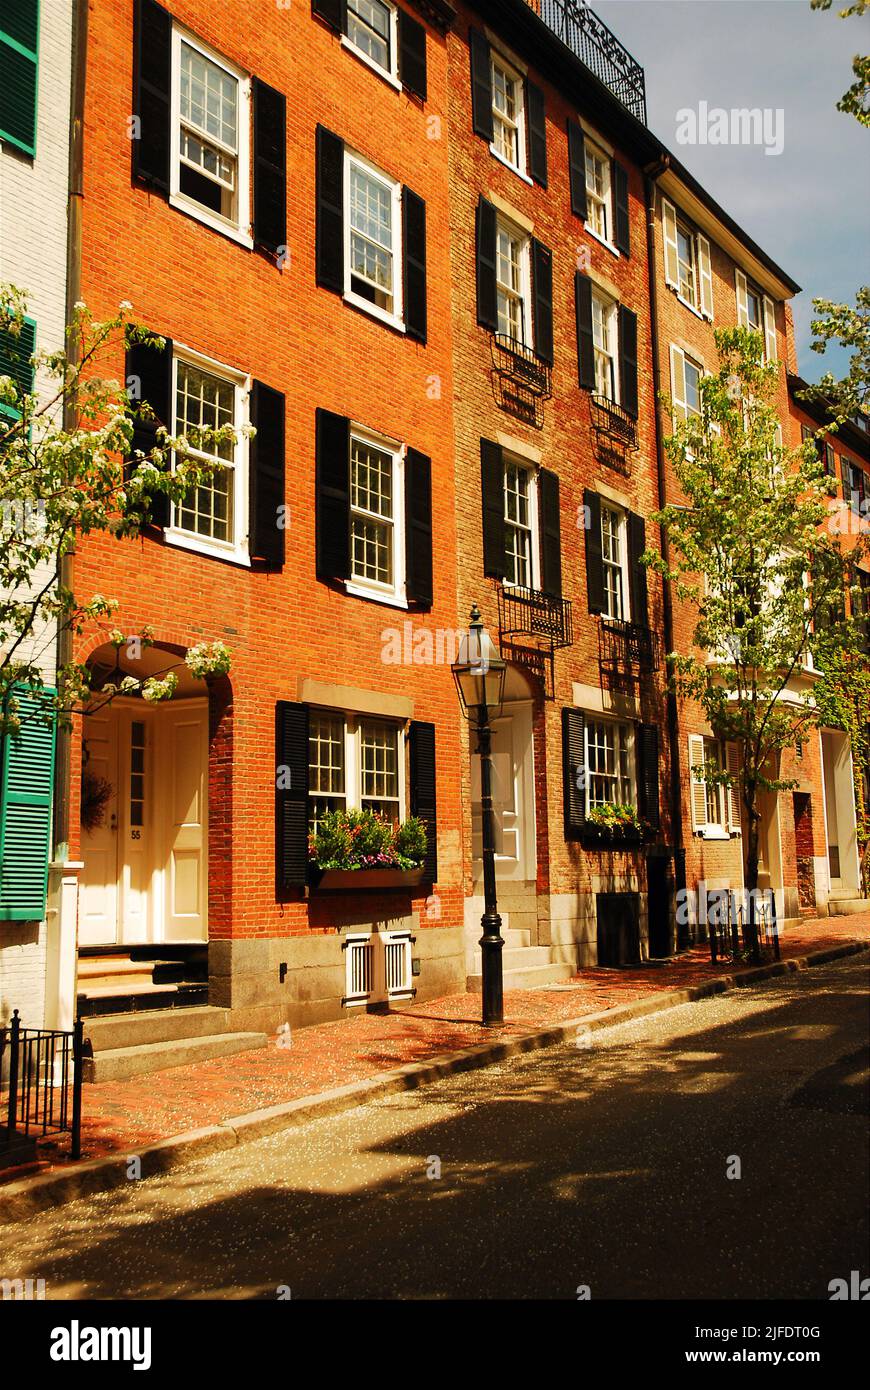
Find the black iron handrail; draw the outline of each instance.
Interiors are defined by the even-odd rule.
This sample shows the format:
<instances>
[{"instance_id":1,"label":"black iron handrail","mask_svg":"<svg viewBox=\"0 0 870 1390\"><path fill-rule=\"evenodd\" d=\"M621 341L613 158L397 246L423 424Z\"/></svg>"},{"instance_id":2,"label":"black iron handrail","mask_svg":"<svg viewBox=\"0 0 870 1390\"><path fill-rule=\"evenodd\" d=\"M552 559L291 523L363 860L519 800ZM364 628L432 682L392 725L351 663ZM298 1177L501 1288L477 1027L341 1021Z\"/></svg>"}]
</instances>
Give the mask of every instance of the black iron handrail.
<instances>
[{"instance_id":1,"label":"black iron handrail","mask_svg":"<svg viewBox=\"0 0 870 1390\"><path fill-rule=\"evenodd\" d=\"M545 639L555 650L573 644L573 629L572 606L571 601L529 588L504 584L499 591L499 616L500 636L527 635Z\"/></svg>"},{"instance_id":2,"label":"black iron handrail","mask_svg":"<svg viewBox=\"0 0 870 1390\"><path fill-rule=\"evenodd\" d=\"M9 1026L0 1027L0 1092L5 1089L5 1123L0 1126L0 1151L5 1146L12 1147L17 1137L69 1132L71 1136L71 1158L81 1157L81 1117L83 1062L83 1023L80 1018L72 1031L23 1028L16 1009Z\"/></svg>"},{"instance_id":3,"label":"black iron handrail","mask_svg":"<svg viewBox=\"0 0 870 1390\"><path fill-rule=\"evenodd\" d=\"M643 68L624 47L608 27L583 0L527 0L531 7L539 13L544 22L558 37L640 122L646 125L645 77Z\"/></svg>"},{"instance_id":4,"label":"black iron handrail","mask_svg":"<svg viewBox=\"0 0 870 1390\"><path fill-rule=\"evenodd\" d=\"M740 957L741 951L761 955L767 952L772 959L779 960L781 954L775 895L771 889L757 890L751 898L748 890L721 889L707 891L706 914L712 962L724 960L733 961Z\"/></svg>"}]
</instances>

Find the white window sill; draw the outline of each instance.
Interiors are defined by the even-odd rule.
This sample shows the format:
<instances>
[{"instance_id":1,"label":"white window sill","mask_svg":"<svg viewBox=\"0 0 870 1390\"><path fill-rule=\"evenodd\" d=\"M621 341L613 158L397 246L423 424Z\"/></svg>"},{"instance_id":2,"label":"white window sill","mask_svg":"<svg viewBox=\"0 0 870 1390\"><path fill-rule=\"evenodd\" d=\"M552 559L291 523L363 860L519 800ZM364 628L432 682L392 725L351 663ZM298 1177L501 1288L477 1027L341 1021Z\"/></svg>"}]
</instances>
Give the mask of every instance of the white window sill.
<instances>
[{"instance_id":1,"label":"white window sill","mask_svg":"<svg viewBox=\"0 0 870 1390\"><path fill-rule=\"evenodd\" d=\"M405 324L401 319L376 305L351 290L345 290L343 297L345 302L363 311L404 335L406 331Z\"/></svg>"},{"instance_id":2,"label":"white window sill","mask_svg":"<svg viewBox=\"0 0 870 1390\"><path fill-rule=\"evenodd\" d=\"M240 548L228 544L224 545L216 542L210 542L173 528L167 527L164 531L167 544L212 558L215 558L247 568L251 567L250 557Z\"/></svg>"},{"instance_id":3,"label":"white window sill","mask_svg":"<svg viewBox=\"0 0 870 1390\"><path fill-rule=\"evenodd\" d=\"M361 581L345 580L345 590L348 595L378 602L386 606L408 611L409 606L406 598L393 593L387 593L374 587L370 587Z\"/></svg>"},{"instance_id":4,"label":"white window sill","mask_svg":"<svg viewBox=\"0 0 870 1390\"><path fill-rule=\"evenodd\" d=\"M595 231L587 221L585 225L586 232L609 251L615 258L620 259L621 253L618 248Z\"/></svg>"},{"instance_id":5,"label":"white window sill","mask_svg":"<svg viewBox=\"0 0 870 1390\"><path fill-rule=\"evenodd\" d=\"M713 841L729 841L731 837L730 833L721 826L709 826L700 829L696 832L700 838Z\"/></svg>"},{"instance_id":6,"label":"white window sill","mask_svg":"<svg viewBox=\"0 0 870 1390\"><path fill-rule=\"evenodd\" d=\"M253 249L253 238L239 227L212 213L201 205L179 193L171 193L169 199L170 205L248 249Z\"/></svg>"},{"instance_id":7,"label":"white window sill","mask_svg":"<svg viewBox=\"0 0 870 1390\"><path fill-rule=\"evenodd\" d=\"M490 152L501 164L530 186L534 186L534 181L521 169L516 165L512 164L497 148L494 144L490 144Z\"/></svg>"},{"instance_id":8,"label":"white window sill","mask_svg":"<svg viewBox=\"0 0 870 1390\"><path fill-rule=\"evenodd\" d=\"M372 71L396 91L402 92L403 88L401 83L393 73L389 72L368 55L358 48L346 35L342 34L340 42L342 48Z\"/></svg>"},{"instance_id":9,"label":"white window sill","mask_svg":"<svg viewBox=\"0 0 870 1390\"><path fill-rule=\"evenodd\" d=\"M697 306L683 296L676 288L672 286L673 292L680 303L698 318L705 322L712 323L712 317L706 314Z\"/></svg>"}]
</instances>

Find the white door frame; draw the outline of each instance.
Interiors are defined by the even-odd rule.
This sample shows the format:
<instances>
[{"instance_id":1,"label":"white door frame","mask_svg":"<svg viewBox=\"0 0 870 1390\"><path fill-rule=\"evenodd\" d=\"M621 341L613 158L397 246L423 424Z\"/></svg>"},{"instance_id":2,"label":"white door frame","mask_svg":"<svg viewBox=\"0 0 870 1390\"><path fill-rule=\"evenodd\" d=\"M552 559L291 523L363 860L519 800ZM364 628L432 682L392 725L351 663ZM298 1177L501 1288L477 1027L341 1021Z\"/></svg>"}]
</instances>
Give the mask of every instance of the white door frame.
<instances>
[{"instance_id":1,"label":"white door frame","mask_svg":"<svg viewBox=\"0 0 870 1390\"><path fill-rule=\"evenodd\" d=\"M492 721L494 737L500 727L510 724L510 745L514 763L513 769L515 802L518 825L520 852L516 858L495 854L496 880L504 882L532 882L537 878L534 764L533 701L529 699L505 702L501 716ZM480 836L474 834L475 806L479 806L479 758L475 757L473 779L472 839L473 845L473 878L476 886L482 882L482 860L480 854L474 852L474 843Z\"/></svg>"}]
</instances>

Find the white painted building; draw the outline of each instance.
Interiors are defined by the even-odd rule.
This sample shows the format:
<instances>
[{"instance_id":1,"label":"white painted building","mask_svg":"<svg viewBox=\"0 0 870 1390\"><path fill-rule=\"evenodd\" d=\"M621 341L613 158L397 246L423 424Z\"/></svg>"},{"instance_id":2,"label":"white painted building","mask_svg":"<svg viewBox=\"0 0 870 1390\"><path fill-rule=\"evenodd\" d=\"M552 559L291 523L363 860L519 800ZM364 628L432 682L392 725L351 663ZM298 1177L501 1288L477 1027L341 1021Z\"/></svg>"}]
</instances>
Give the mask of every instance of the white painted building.
<instances>
[{"instance_id":1,"label":"white painted building","mask_svg":"<svg viewBox=\"0 0 870 1390\"><path fill-rule=\"evenodd\" d=\"M0 281L14 284L27 293L27 317L32 321L35 350L60 350L64 342L65 319L70 102L74 0L20 0L13 6L0 5ZM48 909L40 922L4 917L5 903L0 902L0 1022L6 1022L15 1007L28 1027L57 1024L56 992L46 1008L46 972L57 978L57 951L50 946L58 913L59 875L50 875ZM56 636L54 630L36 634L29 659L37 661L47 685L53 685L56 671ZM36 378L35 389L44 395L50 382ZM50 808L45 817L50 831Z\"/></svg>"}]
</instances>

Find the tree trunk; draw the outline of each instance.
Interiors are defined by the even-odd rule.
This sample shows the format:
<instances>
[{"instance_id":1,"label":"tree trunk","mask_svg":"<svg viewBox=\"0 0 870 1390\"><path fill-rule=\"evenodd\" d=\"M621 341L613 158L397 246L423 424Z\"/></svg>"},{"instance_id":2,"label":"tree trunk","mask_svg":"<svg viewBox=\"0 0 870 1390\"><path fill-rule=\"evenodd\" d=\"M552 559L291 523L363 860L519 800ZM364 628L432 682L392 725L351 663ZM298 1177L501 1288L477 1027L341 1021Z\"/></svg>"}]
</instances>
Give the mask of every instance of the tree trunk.
<instances>
[{"instance_id":1,"label":"tree trunk","mask_svg":"<svg viewBox=\"0 0 870 1390\"><path fill-rule=\"evenodd\" d=\"M745 787L744 802L746 808L748 829L745 864L745 885L747 892L747 916L745 920L745 939L750 951L753 962L757 964L760 960L760 954L756 918L756 896L758 884L760 825L761 816L756 806L756 786L752 784Z\"/></svg>"}]
</instances>

